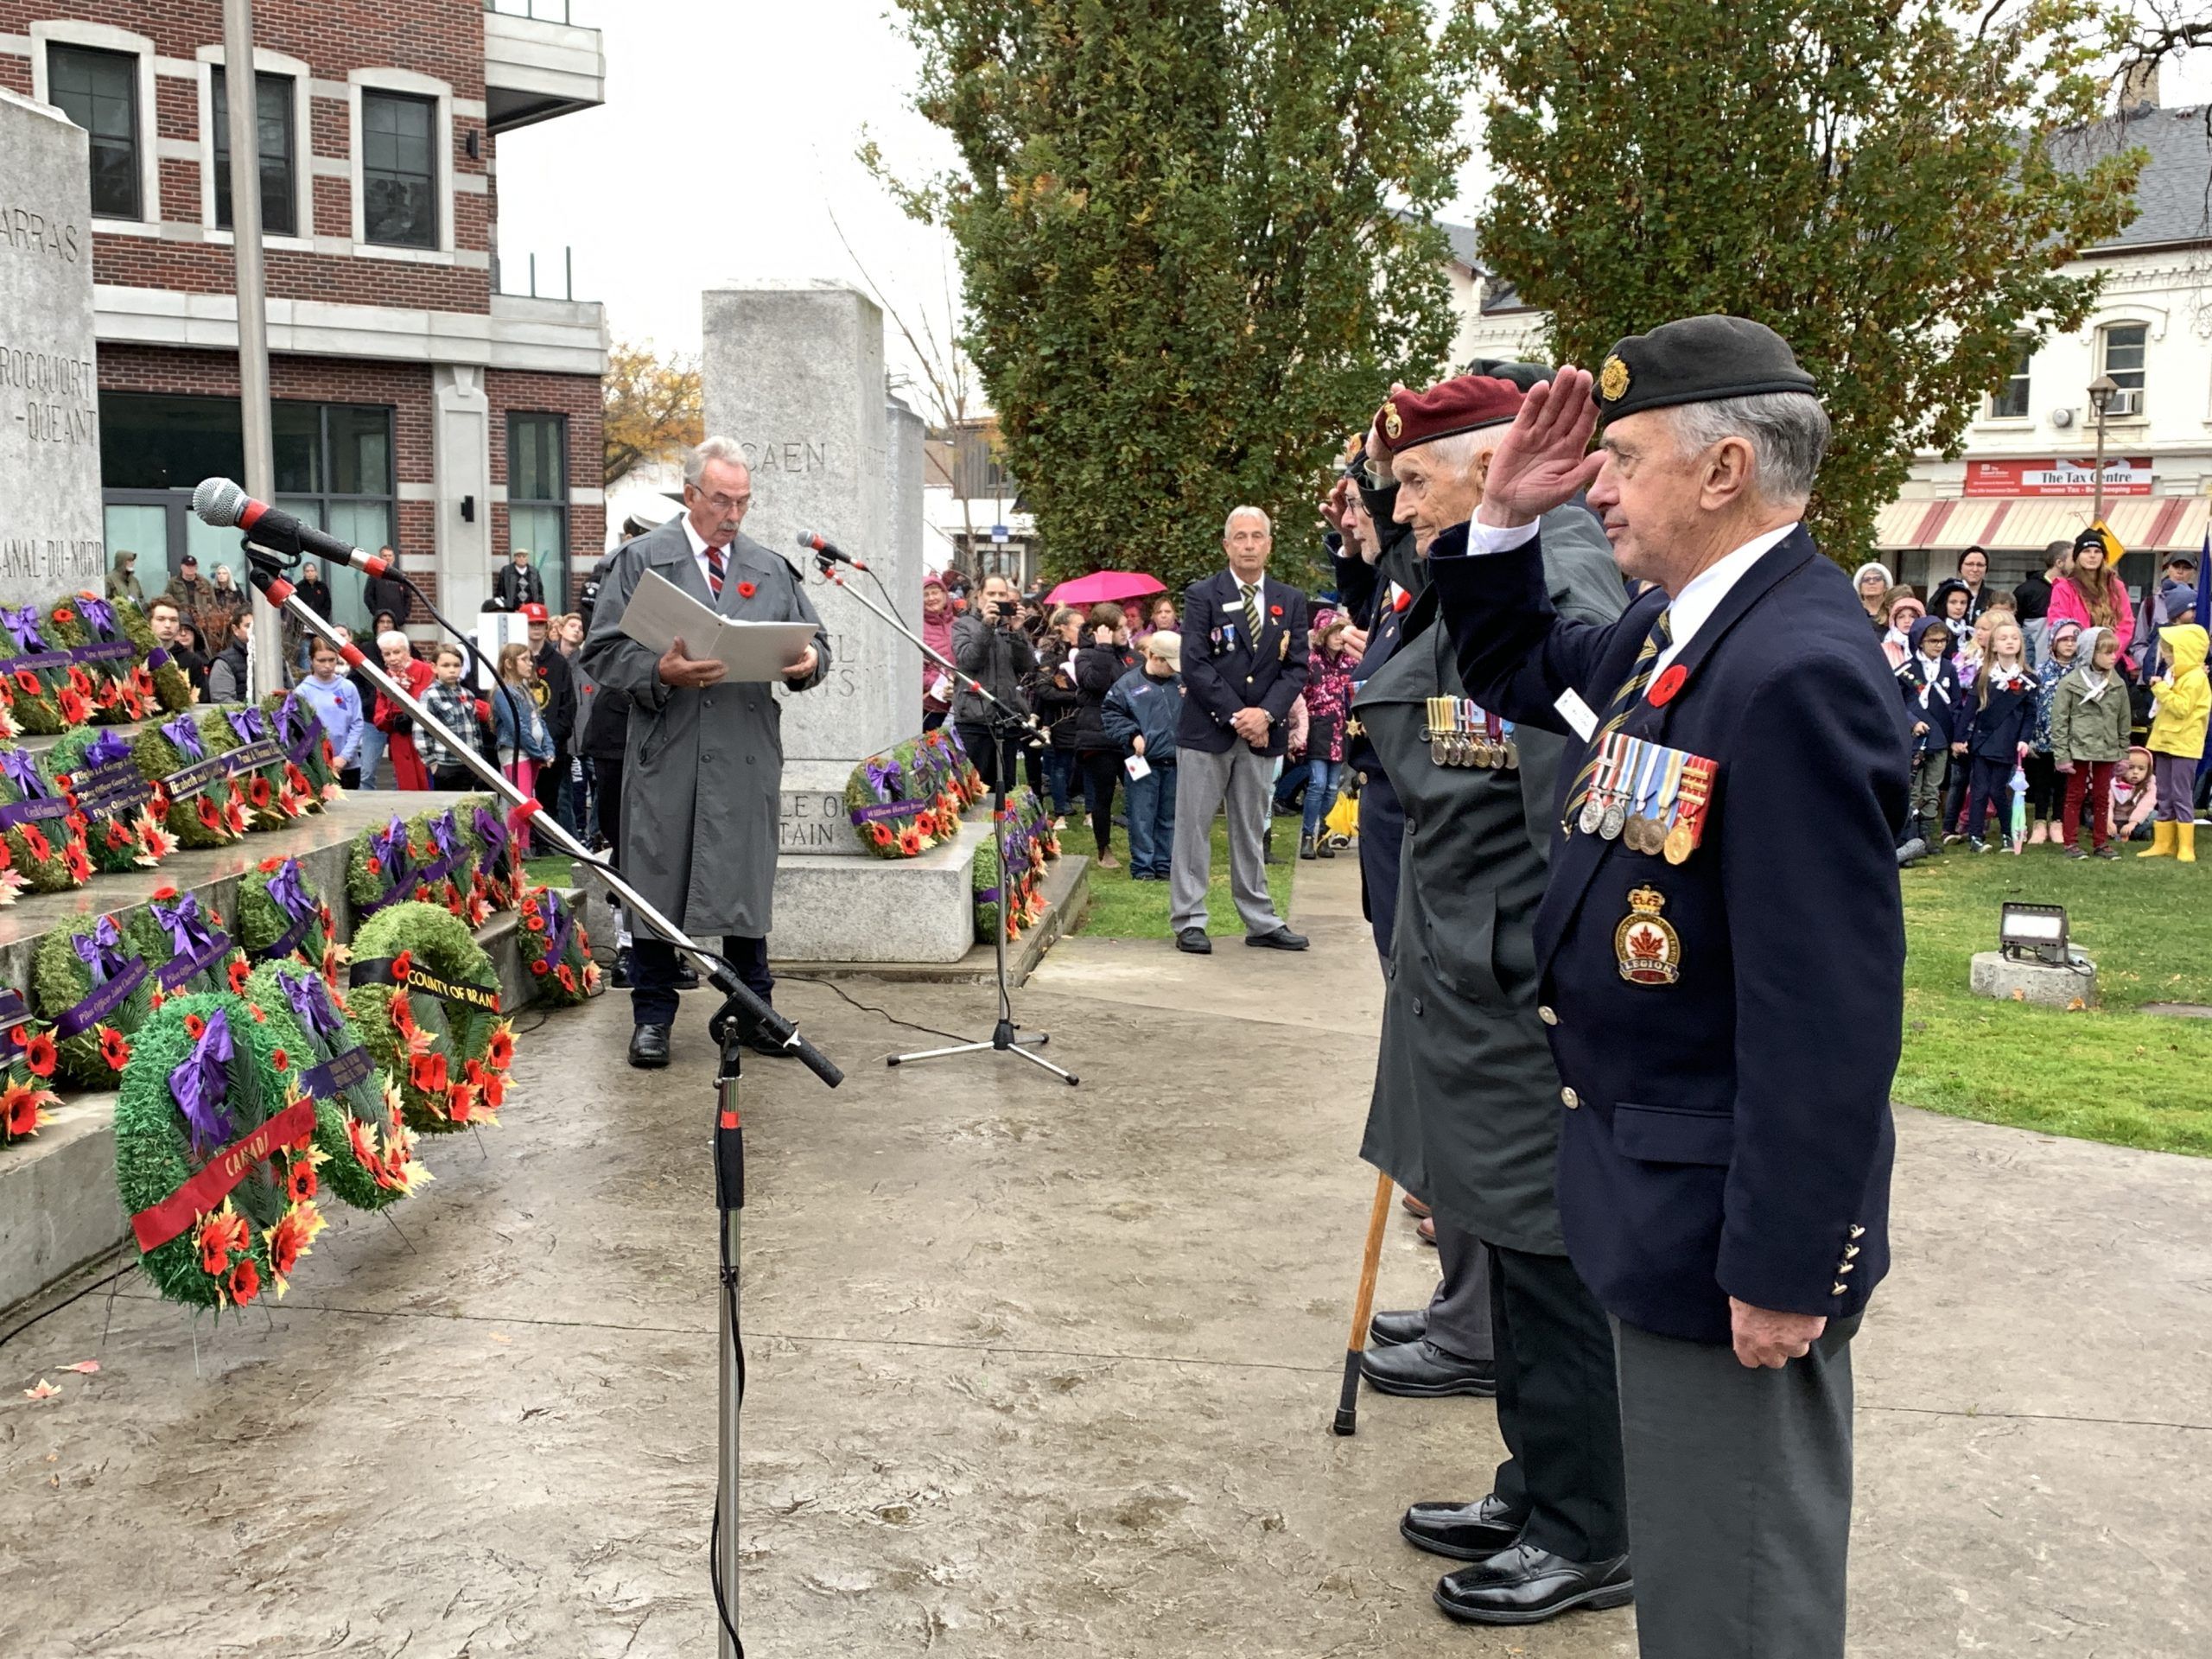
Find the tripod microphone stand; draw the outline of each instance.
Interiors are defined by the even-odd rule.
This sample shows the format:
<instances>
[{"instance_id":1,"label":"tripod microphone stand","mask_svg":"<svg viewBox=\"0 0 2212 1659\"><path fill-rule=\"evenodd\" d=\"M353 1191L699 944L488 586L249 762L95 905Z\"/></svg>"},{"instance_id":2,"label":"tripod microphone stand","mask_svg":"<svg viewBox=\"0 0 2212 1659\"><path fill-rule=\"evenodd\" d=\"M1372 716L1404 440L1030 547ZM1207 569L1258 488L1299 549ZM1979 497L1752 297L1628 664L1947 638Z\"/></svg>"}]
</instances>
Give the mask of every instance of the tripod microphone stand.
<instances>
[{"instance_id":1,"label":"tripod microphone stand","mask_svg":"<svg viewBox=\"0 0 2212 1659\"><path fill-rule=\"evenodd\" d=\"M993 753L993 836L1000 873L999 918L994 930L997 1016L990 1039L886 1058L889 1066L985 1052L1014 1054L1073 1086L1080 1083L1077 1077L1031 1051L1049 1042L1049 1033L1022 1033L1014 1019L1006 956L1007 921L1011 913L1012 873L1007 861L1005 834L1010 766L1009 739L1018 739L1032 748L1041 744L1044 735L1033 716L1009 707L935 649L887 608L845 581L835 559L817 547L815 538L801 535L800 544L814 553L821 575L919 649L925 658L952 677L960 688L981 698L985 705Z\"/></svg>"},{"instance_id":2,"label":"tripod microphone stand","mask_svg":"<svg viewBox=\"0 0 2212 1659\"><path fill-rule=\"evenodd\" d=\"M284 573L298 563L298 556L262 548L249 535L242 539L253 586L310 634L330 644L343 658L461 760L493 793L530 818L531 829L572 858L592 867L626 906L635 927L640 925L693 960L725 1000L709 1027L719 1048L713 1151L719 1222L720 1360L718 1491L710 1543L710 1573L721 1625L721 1659L743 1659L736 1626L739 1548L739 1420L745 1373L740 1328L739 1272L744 1159L740 1085L742 1052L752 1042L783 1047L833 1089L842 1082L842 1071L798 1033L797 1027L743 984L728 961L693 940L556 820L537 815L539 805L429 710L377 660L338 637L336 629L301 600ZM365 569L381 569L383 562L355 550Z\"/></svg>"}]
</instances>

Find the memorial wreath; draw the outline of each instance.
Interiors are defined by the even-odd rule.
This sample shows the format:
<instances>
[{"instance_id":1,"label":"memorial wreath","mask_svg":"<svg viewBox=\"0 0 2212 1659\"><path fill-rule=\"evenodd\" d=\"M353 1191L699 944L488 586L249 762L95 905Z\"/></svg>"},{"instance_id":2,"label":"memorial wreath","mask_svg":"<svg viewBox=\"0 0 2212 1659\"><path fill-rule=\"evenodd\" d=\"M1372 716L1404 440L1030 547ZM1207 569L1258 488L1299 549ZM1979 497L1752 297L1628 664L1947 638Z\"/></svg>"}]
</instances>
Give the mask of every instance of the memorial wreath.
<instances>
[{"instance_id":1,"label":"memorial wreath","mask_svg":"<svg viewBox=\"0 0 2212 1659\"><path fill-rule=\"evenodd\" d=\"M64 733L40 760L41 771L85 820L84 835L90 859L96 871L115 873L157 866L177 844L154 811L154 791L137 768L130 740L119 733L79 727Z\"/></svg>"},{"instance_id":2,"label":"memorial wreath","mask_svg":"<svg viewBox=\"0 0 2212 1659\"><path fill-rule=\"evenodd\" d=\"M590 940L574 905L546 886L528 889L520 902L518 939L522 961L536 982L537 999L554 1007L572 1006L599 992L601 972L590 957Z\"/></svg>"},{"instance_id":3,"label":"memorial wreath","mask_svg":"<svg viewBox=\"0 0 2212 1659\"><path fill-rule=\"evenodd\" d=\"M355 933L346 1007L371 1055L398 1084L407 1126L421 1133L452 1132L475 1123L496 1122L514 1052L512 1027L499 1014L499 990L492 964L463 922L435 906L410 900L380 911Z\"/></svg>"},{"instance_id":4,"label":"memorial wreath","mask_svg":"<svg viewBox=\"0 0 2212 1659\"><path fill-rule=\"evenodd\" d=\"M57 1049L50 1033L41 1030L33 1020L20 992L10 988L0 988L0 1147L30 1136L48 1121L48 1108L59 1103L49 1084L58 1063Z\"/></svg>"},{"instance_id":5,"label":"memorial wreath","mask_svg":"<svg viewBox=\"0 0 2212 1659\"><path fill-rule=\"evenodd\" d=\"M73 665L86 671L92 709L91 719L100 725L134 722L146 718L159 704L153 674L139 661L140 649L130 637L116 606L95 594L83 592L57 602L47 613L48 638L68 654Z\"/></svg>"},{"instance_id":6,"label":"memorial wreath","mask_svg":"<svg viewBox=\"0 0 2212 1659\"><path fill-rule=\"evenodd\" d=\"M36 893L60 892L81 887L92 876L92 864L85 838L86 819L73 807L66 793L49 782L29 752L17 746L0 747L0 904L9 903L22 887Z\"/></svg>"},{"instance_id":7,"label":"memorial wreath","mask_svg":"<svg viewBox=\"0 0 2212 1659\"><path fill-rule=\"evenodd\" d=\"M46 626L36 607L0 607L0 678L4 678L5 692L0 699L16 733L41 735L56 734L70 725L90 721L92 712L90 677L47 637Z\"/></svg>"},{"instance_id":8,"label":"memorial wreath","mask_svg":"<svg viewBox=\"0 0 2212 1659\"><path fill-rule=\"evenodd\" d=\"M131 1054L130 1040L162 995L155 964L166 955L167 941L148 911L141 909L120 922L112 915L89 916L48 932L41 938L32 961L31 994L37 1014L47 1023L46 1050L56 1058L41 1074L79 1088L111 1089Z\"/></svg>"},{"instance_id":9,"label":"memorial wreath","mask_svg":"<svg viewBox=\"0 0 2212 1659\"><path fill-rule=\"evenodd\" d=\"M334 753L326 731L311 705L294 690L270 693L262 708L271 734L285 756L284 786L289 793L310 798L313 810L342 795Z\"/></svg>"},{"instance_id":10,"label":"memorial wreath","mask_svg":"<svg viewBox=\"0 0 2212 1659\"><path fill-rule=\"evenodd\" d=\"M281 828L306 807L295 805L285 788L285 759L271 734L263 710L252 705L226 705L206 712L198 722L202 742L209 756L221 756L233 783L242 791L248 830L260 831Z\"/></svg>"},{"instance_id":11,"label":"memorial wreath","mask_svg":"<svg viewBox=\"0 0 2212 1659\"><path fill-rule=\"evenodd\" d=\"M133 742L134 758L140 772L155 790L156 811L181 847L191 849L222 846L240 838L246 830L246 809L243 790L231 776L226 754L211 752L202 737L200 724L188 711L142 729Z\"/></svg>"},{"instance_id":12,"label":"memorial wreath","mask_svg":"<svg viewBox=\"0 0 2212 1659\"><path fill-rule=\"evenodd\" d=\"M404 1123L401 1096L389 1073L378 1066L338 1000L319 976L295 964L272 962L254 971L245 994L251 1005L267 1012L269 1026L297 1064L297 1089L315 1102L315 1147L326 1159L318 1173L340 1201L353 1208L372 1211L388 1207L433 1178L416 1155L416 1137Z\"/></svg>"},{"instance_id":13,"label":"memorial wreath","mask_svg":"<svg viewBox=\"0 0 2212 1659\"><path fill-rule=\"evenodd\" d=\"M255 965L278 961L295 961L321 975L331 988L337 989L344 952L335 943L334 917L329 904L308 885L303 868L296 857L266 858L241 880L238 905L238 941Z\"/></svg>"}]
</instances>

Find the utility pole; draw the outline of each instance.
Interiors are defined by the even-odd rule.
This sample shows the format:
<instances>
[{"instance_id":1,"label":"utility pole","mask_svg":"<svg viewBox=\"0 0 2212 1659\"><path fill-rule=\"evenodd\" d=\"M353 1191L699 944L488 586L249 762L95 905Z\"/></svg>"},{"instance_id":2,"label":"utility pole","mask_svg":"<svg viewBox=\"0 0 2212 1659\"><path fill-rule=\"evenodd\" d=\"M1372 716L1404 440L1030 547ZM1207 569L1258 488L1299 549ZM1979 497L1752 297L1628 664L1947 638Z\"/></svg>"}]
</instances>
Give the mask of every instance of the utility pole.
<instances>
[{"instance_id":1,"label":"utility pole","mask_svg":"<svg viewBox=\"0 0 2212 1659\"><path fill-rule=\"evenodd\" d=\"M274 495L273 449L259 170L257 76L254 71L252 0L224 0L224 51L238 323L245 487L248 494L265 502ZM283 685L281 628L277 613L257 590L251 590L253 620L249 677L255 700Z\"/></svg>"}]
</instances>

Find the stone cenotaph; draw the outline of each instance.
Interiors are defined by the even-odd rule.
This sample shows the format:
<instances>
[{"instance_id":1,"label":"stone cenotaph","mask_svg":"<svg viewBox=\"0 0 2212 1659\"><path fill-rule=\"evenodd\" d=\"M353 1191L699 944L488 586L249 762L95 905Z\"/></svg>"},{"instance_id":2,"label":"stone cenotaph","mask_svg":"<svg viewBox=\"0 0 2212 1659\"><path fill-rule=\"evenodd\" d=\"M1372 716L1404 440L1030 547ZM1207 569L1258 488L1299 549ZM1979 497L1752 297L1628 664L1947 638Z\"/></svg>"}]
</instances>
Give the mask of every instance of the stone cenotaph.
<instances>
[{"instance_id":1,"label":"stone cenotaph","mask_svg":"<svg viewBox=\"0 0 2212 1659\"><path fill-rule=\"evenodd\" d=\"M47 607L68 592L105 589L89 194L88 137L55 108L0 90L0 605Z\"/></svg>"},{"instance_id":2,"label":"stone cenotaph","mask_svg":"<svg viewBox=\"0 0 2212 1659\"><path fill-rule=\"evenodd\" d=\"M820 578L794 542L802 529L821 535L870 566L881 588L863 573L844 572L848 582L912 627L918 627L923 566L923 422L886 394L883 315L868 296L845 284L824 281L800 286L731 284L703 294L705 428L741 443L751 469L753 499L745 531L801 569L831 640L832 670L821 686L782 696L785 775L771 956L790 962L954 962L973 944L972 861L988 826L969 824L959 839L912 860L881 860L862 850L849 818L843 790L856 765L920 732L921 658L918 650L838 587Z\"/></svg>"}]
</instances>

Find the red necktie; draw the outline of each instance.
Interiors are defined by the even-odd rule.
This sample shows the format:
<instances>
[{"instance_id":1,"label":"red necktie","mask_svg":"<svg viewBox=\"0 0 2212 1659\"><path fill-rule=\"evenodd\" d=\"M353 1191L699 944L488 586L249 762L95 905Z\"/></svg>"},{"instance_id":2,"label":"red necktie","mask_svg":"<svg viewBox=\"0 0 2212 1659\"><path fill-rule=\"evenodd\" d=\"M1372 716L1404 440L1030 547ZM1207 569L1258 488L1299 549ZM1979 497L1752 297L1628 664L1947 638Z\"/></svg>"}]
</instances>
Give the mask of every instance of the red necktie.
<instances>
[{"instance_id":1,"label":"red necktie","mask_svg":"<svg viewBox=\"0 0 2212 1659\"><path fill-rule=\"evenodd\" d=\"M722 549L708 543L703 550L707 565L707 578L712 596L718 600L723 587L725 565Z\"/></svg>"}]
</instances>

